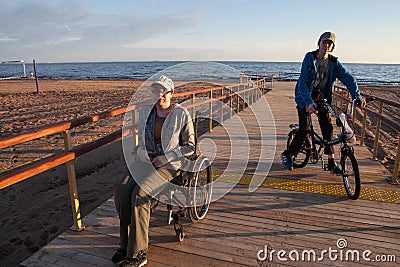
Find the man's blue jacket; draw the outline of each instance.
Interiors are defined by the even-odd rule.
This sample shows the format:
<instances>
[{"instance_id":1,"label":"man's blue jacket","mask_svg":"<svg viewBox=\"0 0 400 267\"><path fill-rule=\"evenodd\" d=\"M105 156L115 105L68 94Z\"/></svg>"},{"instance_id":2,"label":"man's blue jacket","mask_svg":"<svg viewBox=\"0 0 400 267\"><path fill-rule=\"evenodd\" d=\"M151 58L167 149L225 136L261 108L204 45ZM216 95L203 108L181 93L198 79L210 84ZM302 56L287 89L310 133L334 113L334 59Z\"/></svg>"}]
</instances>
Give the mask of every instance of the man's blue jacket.
<instances>
[{"instance_id":1,"label":"man's blue jacket","mask_svg":"<svg viewBox=\"0 0 400 267\"><path fill-rule=\"evenodd\" d=\"M316 60L318 51L317 49L316 51L308 52L305 57L302 63L301 72L295 88L295 99L296 103L299 108L303 108L313 103L314 102L311 96L313 90L317 72ZM346 70L336 57L329 55L329 78L323 93L329 104L331 104L332 98L332 93L334 85L335 80L338 79L344 84L354 98L360 99L360 92L357 85L355 78Z\"/></svg>"}]
</instances>

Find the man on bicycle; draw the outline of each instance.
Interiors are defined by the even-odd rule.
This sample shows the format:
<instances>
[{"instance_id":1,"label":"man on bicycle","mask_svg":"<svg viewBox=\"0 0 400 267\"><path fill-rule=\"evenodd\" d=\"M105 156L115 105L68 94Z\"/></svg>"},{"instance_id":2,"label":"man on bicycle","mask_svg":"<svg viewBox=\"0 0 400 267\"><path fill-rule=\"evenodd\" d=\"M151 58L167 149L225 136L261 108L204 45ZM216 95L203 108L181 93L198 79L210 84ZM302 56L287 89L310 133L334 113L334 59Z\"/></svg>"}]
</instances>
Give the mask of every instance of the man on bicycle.
<instances>
[{"instance_id":1,"label":"man on bicycle","mask_svg":"<svg viewBox=\"0 0 400 267\"><path fill-rule=\"evenodd\" d=\"M307 135L310 131L310 125L309 114L313 113L317 114L321 130L324 140L332 140L333 134L333 127L329 116L329 112L325 109L317 108L315 101L319 99L327 99L328 103L331 104L332 98L332 93L335 80L338 79L343 83L350 92L352 96L361 107L365 107L366 103L361 97L355 78L345 69L338 59L330 54L333 50L335 46L335 34L331 32L324 32L320 37L317 44L319 49L307 53L302 63L301 72L295 88L295 98L299 121L299 129L288 149L281 154L281 159L284 166L289 170L293 170L293 161L292 157L297 155ZM340 175L343 173L334 160L334 150L333 146L326 146L324 152L328 158L328 170L335 174Z\"/></svg>"}]
</instances>

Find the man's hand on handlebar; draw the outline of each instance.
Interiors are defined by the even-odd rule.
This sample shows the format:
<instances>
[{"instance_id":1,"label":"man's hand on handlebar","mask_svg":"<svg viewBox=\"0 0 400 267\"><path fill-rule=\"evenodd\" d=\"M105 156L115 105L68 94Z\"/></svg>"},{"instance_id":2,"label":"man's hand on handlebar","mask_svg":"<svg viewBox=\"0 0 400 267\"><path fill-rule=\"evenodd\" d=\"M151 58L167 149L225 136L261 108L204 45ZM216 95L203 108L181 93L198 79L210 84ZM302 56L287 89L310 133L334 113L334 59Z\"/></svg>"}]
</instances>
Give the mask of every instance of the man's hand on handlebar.
<instances>
[{"instance_id":1,"label":"man's hand on handlebar","mask_svg":"<svg viewBox=\"0 0 400 267\"><path fill-rule=\"evenodd\" d=\"M314 113L316 114L319 112L316 110L317 106L316 103L313 103L307 106L306 107L306 111L310 113Z\"/></svg>"},{"instance_id":2,"label":"man's hand on handlebar","mask_svg":"<svg viewBox=\"0 0 400 267\"><path fill-rule=\"evenodd\" d=\"M364 109L366 106L366 101L364 99L360 98L358 100L357 98L355 102L360 108Z\"/></svg>"}]
</instances>

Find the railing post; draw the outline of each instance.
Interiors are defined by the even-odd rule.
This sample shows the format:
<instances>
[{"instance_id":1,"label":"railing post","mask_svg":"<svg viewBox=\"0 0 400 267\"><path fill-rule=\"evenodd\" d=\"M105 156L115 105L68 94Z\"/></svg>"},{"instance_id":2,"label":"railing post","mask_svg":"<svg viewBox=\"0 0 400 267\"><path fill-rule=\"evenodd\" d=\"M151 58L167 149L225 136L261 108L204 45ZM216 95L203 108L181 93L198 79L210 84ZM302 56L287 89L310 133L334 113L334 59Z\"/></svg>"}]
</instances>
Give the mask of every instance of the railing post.
<instances>
[{"instance_id":1,"label":"railing post","mask_svg":"<svg viewBox=\"0 0 400 267\"><path fill-rule=\"evenodd\" d=\"M84 228L82 224L82 220L80 212L80 206L78 197L78 193L76 180L75 169L74 165L75 159L71 160L66 163L68 179L70 192L70 197L73 216L74 224L73 229L79 231L83 230ZM69 151L74 147L72 147L70 131L69 130L65 130L64 132L63 130L63 135L65 151Z\"/></svg>"},{"instance_id":2,"label":"railing post","mask_svg":"<svg viewBox=\"0 0 400 267\"><path fill-rule=\"evenodd\" d=\"M271 89L272 89L274 81L274 73L272 73L271 76Z\"/></svg>"},{"instance_id":3,"label":"railing post","mask_svg":"<svg viewBox=\"0 0 400 267\"><path fill-rule=\"evenodd\" d=\"M355 132L356 117L356 112L354 107L352 118L353 125L353 129L351 129Z\"/></svg>"},{"instance_id":4,"label":"railing post","mask_svg":"<svg viewBox=\"0 0 400 267\"><path fill-rule=\"evenodd\" d=\"M362 129L361 135L360 146L364 146L364 141L366 129L367 112L366 107L363 112L363 116Z\"/></svg>"},{"instance_id":5,"label":"railing post","mask_svg":"<svg viewBox=\"0 0 400 267\"><path fill-rule=\"evenodd\" d=\"M396 135L398 135L398 142L396 154L396 158L394 166L392 179L392 183L397 184L399 184L398 176L400 161L400 132Z\"/></svg>"},{"instance_id":6,"label":"railing post","mask_svg":"<svg viewBox=\"0 0 400 267\"><path fill-rule=\"evenodd\" d=\"M249 90L251 91L248 91L248 101L249 105L252 105L253 101L253 94L252 96L253 90ZM252 84L248 87L251 88L255 85L253 84Z\"/></svg>"},{"instance_id":7,"label":"railing post","mask_svg":"<svg viewBox=\"0 0 400 267\"><path fill-rule=\"evenodd\" d=\"M223 118L223 99L221 99L220 102L220 123L222 126ZM221 96L225 95L224 94L224 86L221 90Z\"/></svg>"},{"instance_id":8,"label":"railing post","mask_svg":"<svg viewBox=\"0 0 400 267\"><path fill-rule=\"evenodd\" d=\"M195 107L193 104L192 111L192 118L195 118L195 114L196 110L195 111ZM195 94L192 94L191 101L192 104L196 103L195 102Z\"/></svg>"},{"instance_id":9,"label":"railing post","mask_svg":"<svg viewBox=\"0 0 400 267\"><path fill-rule=\"evenodd\" d=\"M341 89L341 92L340 97L341 95L340 100L340 107L343 111L343 99L344 91L345 90Z\"/></svg>"},{"instance_id":10,"label":"railing post","mask_svg":"<svg viewBox=\"0 0 400 267\"><path fill-rule=\"evenodd\" d=\"M132 132L135 141L134 144L135 147L139 145L138 138L139 140L138 132L137 117L137 113L136 115L137 110L135 109L134 111L133 109L131 113L132 119L133 134Z\"/></svg>"},{"instance_id":11,"label":"railing post","mask_svg":"<svg viewBox=\"0 0 400 267\"><path fill-rule=\"evenodd\" d=\"M229 98L230 107L229 118L232 118L234 108L233 107L233 97L231 94ZM231 90L230 93L232 92Z\"/></svg>"},{"instance_id":12,"label":"railing post","mask_svg":"<svg viewBox=\"0 0 400 267\"><path fill-rule=\"evenodd\" d=\"M238 85L238 90L236 91L237 105L237 114L240 110L240 100L239 93L241 85Z\"/></svg>"},{"instance_id":13,"label":"railing post","mask_svg":"<svg viewBox=\"0 0 400 267\"><path fill-rule=\"evenodd\" d=\"M213 112L212 105L213 105L212 101L210 101L209 106L209 130L210 134L212 131L212 124ZM209 98L212 99L213 97L213 90L210 90L209 94Z\"/></svg>"},{"instance_id":14,"label":"railing post","mask_svg":"<svg viewBox=\"0 0 400 267\"><path fill-rule=\"evenodd\" d=\"M264 76L262 84L262 87L261 92L264 93L266 88L266 76Z\"/></svg>"},{"instance_id":15,"label":"railing post","mask_svg":"<svg viewBox=\"0 0 400 267\"><path fill-rule=\"evenodd\" d=\"M378 147L380 131L381 127L381 119L377 119L377 124L376 128L374 144L373 155L372 159L377 160ZM379 114L382 114L383 110L383 103L384 102L380 101L379 108Z\"/></svg>"},{"instance_id":16,"label":"railing post","mask_svg":"<svg viewBox=\"0 0 400 267\"><path fill-rule=\"evenodd\" d=\"M244 91L242 94L243 104L242 110L244 110L246 107L246 93L245 91L247 88L246 84L244 84L243 92Z\"/></svg>"},{"instance_id":17,"label":"railing post","mask_svg":"<svg viewBox=\"0 0 400 267\"><path fill-rule=\"evenodd\" d=\"M335 106L340 108L342 108L338 106L338 98L340 98L336 95L338 95L338 90L339 90L337 86L335 86L334 89L336 94L335 95Z\"/></svg>"},{"instance_id":18,"label":"railing post","mask_svg":"<svg viewBox=\"0 0 400 267\"><path fill-rule=\"evenodd\" d=\"M246 97L247 99L247 92L245 90L247 89L247 85L245 83L244 87L243 92L244 90L243 95L243 106L242 110L244 110L246 107L246 103L248 103Z\"/></svg>"}]
</instances>

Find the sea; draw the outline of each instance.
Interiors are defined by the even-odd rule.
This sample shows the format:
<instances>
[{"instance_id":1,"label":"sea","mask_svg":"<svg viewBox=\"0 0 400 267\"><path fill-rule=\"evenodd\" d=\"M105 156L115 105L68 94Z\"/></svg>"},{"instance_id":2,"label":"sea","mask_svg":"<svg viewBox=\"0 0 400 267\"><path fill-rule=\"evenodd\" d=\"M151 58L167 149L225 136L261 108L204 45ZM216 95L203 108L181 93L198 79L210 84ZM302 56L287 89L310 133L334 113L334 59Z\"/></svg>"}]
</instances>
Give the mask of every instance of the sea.
<instances>
[{"instance_id":1,"label":"sea","mask_svg":"<svg viewBox=\"0 0 400 267\"><path fill-rule=\"evenodd\" d=\"M196 78L200 77L206 79L223 79L236 78L238 73L251 73L260 72L273 74L275 78L280 78L284 80L297 80L301 69L301 62L256 62L234 61L202 62L170 61L148 61L144 62L90 62L68 63L36 63L37 78L49 79L147 79L158 73L163 73L166 69L168 73L173 73L172 77L175 79ZM400 85L400 64L370 64L342 63L348 71L354 75L360 84L383 84L396 86ZM19 63L8 64L0 64L0 79L7 79L11 77L15 78L24 77L23 64ZM34 71L33 63L25 63L25 74L29 77L30 73Z\"/></svg>"}]
</instances>

